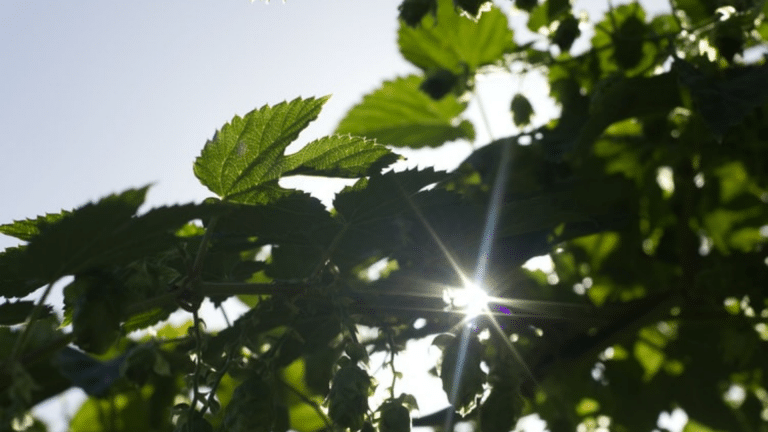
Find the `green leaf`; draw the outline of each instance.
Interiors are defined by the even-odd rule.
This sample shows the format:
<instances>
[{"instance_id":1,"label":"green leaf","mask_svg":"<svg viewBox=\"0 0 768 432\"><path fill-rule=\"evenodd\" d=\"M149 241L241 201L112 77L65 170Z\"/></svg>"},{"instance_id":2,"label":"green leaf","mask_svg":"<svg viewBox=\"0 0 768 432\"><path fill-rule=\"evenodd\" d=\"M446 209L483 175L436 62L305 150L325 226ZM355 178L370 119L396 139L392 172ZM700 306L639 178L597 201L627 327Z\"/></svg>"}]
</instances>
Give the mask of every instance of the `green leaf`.
<instances>
[{"instance_id":1,"label":"green leaf","mask_svg":"<svg viewBox=\"0 0 768 432\"><path fill-rule=\"evenodd\" d=\"M453 95L447 95L439 101L435 101L418 89L422 79L414 74L407 77L385 82L380 88L365 96L360 104L353 107L341 121L336 130L336 134L351 134L377 140L379 143L399 147L434 147L453 140L462 139L473 140L475 135L473 126L467 121L459 122L458 117L466 108L466 104L459 102Z\"/></svg>"},{"instance_id":2,"label":"green leaf","mask_svg":"<svg viewBox=\"0 0 768 432\"><path fill-rule=\"evenodd\" d=\"M34 308L35 303L31 301L19 301L17 302L7 302L0 305L0 325L12 325L24 323L27 318L31 313ZM52 309L49 305L45 305L41 314L37 318L44 318L51 315Z\"/></svg>"},{"instance_id":3,"label":"green leaf","mask_svg":"<svg viewBox=\"0 0 768 432\"><path fill-rule=\"evenodd\" d=\"M333 177L354 178L379 173L384 168L397 160L398 156L385 147L377 144L373 141L358 137L346 135L335 135L321 138L308 144L298 152L286 157L286 165L291 170L289 174L318 175Z\"/></svg>"},{"instance_id":4,"label":"green leaf","mask_svg":"<svg viewBox=\"0 0 768 432\"><path fill-rule=\"evenodd\" d=\"M577 147L585 148L592 145L595 139L610 125L618 121L633 117L638 117L658 113L666 114L675 107L680 106L681 102L676 73L665 73L651 77L635 77L631 78L615 77L609 77L599 82L594 90L590 106L590 114L578 137Z\"/></svg>"},{"instance_id":5,"label":"green leaf","mask_svg":"<svg viewBox=\"0 0 768 432\"><path fill-rule=\"evenodd\" d=\"M613 56L617 64L626 70L631 69L638 65L643 56L643 43L647 28L642 18L634 14L627 17L612 36L614 45Z\"/></svg>"},{"instance_id":6,"label":"green leaf","mask_svg":"<svg viewBox=\"0 0 768 432\"><path fill-rule=\"evenodd\" d=\"M0 295L13 297L26 295L46 283L52 282L63 276L81 273L100 266L125 264L145 256L165 250L176 242L175 231L190 220L206 218L227 210L221 206L187 204L189 205L156 208L141 216L135 216L139 206L143 203L147 188L131 189L119 194L109 196L95 203L90 203L73 211L51 224L40 225L40 233L32 237L27 247L10 249L0 254L0 270L4 270L0 276Z\"/></svg>"},{"instance_id":7,"label":"green leaf","mask_svg":"<svg viewBox=\"0 0 768 432\"><path fill-rule=\"evenodd\" d=\"M675 61L675 68L679 74L681 84L689 90L695 107L699 112L709 127L716 136L721 137L733 126L740 124L751 111L765 103L768 98L768 65L736 67L729 68L722 78L709 75L696 68L691 64L679 59Z\"/></svg>"},{"instance_id":8,"label":"green leaf","mask_svg":"<svg viewBox=\"0 0 768 432\"><path fill-rule=\"evenodd\" d=\"M195 161L194 171L200 182L225 200L249 203L263 202L281 193L276 182L287 169L284 153L287 147L310 122L317 118L323 105L329 97L320 98L296 99L290 102L283 102L273 107L266 105L247 114L243 117L235 116L233 120L225 125L206 144L201 154Z\"/></svg>"},{"instance_id":9,"label":"green leaf","mask_svg":"<svg viewBox=\"0 0 768 432\"><path fill-rule=\"evenodd\" d=\"M428 13L434 14L436 12L437 0L403 0L399 7L399 18L408 25L412 27L418 26L424 16Z\"/></svg>"},{"instance_id":10,"label":"green leaf","mask_svg":"<svg viewBox=\"0 0 768 432\"><path fill-rule=\"evenodd\" d=\"M691 419L689 419L683 428L683 432L717 432L717 430L706 426L706 425L697 422Z\"/></svg>"},{"instance_id":11,"label":"green leaf","mask_svg":"<svg viewBox=\"0 0 768 432\"><path fill-rule=\"evenodd\" d=\"M40 233L41 227L54 223L70 213L66 211L62 211L61 213L51 213L43 216L39 216L35 219L28 219L20 221L15 221L10 224L0 225L0 233L17 238L24 241L28 241Z\"/></svg>"},{"instance_id":12,"label":"green leaf","mask_svg":"<svg viewBox=\"0 0 768 432\"><path fill-rule=\"evenodd\" d=\"M446 69L460 75L466 72L473 73L481 66L494 64L502 60L504 54L514 50L513 32L508 26L506 15L495 7L483 13L476 22L455 12L453 0L438 0L437 16L427 15L423 18L420 27L415 28L402 24L398 33L398 42L402 55L410 62L424 70L433 69Z\"/></svg>"},{"instance_id":13,"label":"green leaf","mask_svg":"<svg viewBox=\"0 0 768 432\"><path fill-rule=\"evenodd\" d=\"M570 0L547 0L537 6L533 7L528 7L527 4L525 9L530 10L529 19L527 25L530 30L537 33L542 27L548 26L554 21L560 18L560 16L564 14L570 10ZM535 1L531 3L535 6Z\"/></svg>"},{"instance_id":14,"label":"green leaf","mask_svg":"<svg viewBox=\"0 0 768 432\"><path fill-rule=\"evenodd\" d=\"M513 116L513 120L516 126L521 127L529 124L534 111L532 106L527 98L523 95L518 93L513 97L510 108Z\"/></svg>"}]
</instances>

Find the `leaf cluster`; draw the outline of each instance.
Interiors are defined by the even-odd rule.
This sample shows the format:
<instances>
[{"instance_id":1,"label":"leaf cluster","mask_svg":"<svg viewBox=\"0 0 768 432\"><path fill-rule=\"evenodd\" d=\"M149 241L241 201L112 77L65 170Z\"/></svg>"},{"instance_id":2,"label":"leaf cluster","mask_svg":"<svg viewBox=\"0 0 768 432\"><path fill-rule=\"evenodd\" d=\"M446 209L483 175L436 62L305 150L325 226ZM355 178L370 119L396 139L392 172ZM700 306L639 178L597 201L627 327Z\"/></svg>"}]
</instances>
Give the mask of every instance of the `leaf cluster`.
<instances>
[{"instance_id":1,"label":"leaf cluster","mask_svg":"<svg viewBox=\"0 0 768 432\"><path fill-rule=\"evenodd\" d=\"M768 310L765 246L768 235L768 65L749 54L768 37L766 2L672 1L670 13L649 17L639 3L612 5L603 17L583 17L568 0L513 1L536 40L520 42L501 7L487 1L405 0L400 7L399 49L419 72L385 81L346 113L334 132L287 155L287 149L319 114L328 97L298 98L236 116L213 135L194 162L194 175L215 195L204 202L140 210L148 188L129 189L75 209L0 225L0 232L25 242L0 254L0 429L23 429L21 420L33 405L75 386L90 396L70 423L71 430L226 431L408 431L413 425L449 429L460 419L485 432L510 431L521 416L536 413L554 430L652 431L661 412L681 408L689 415L686 430L763 430L768 400L765 364ZM561 114L546 122L536 112L536 96L523 87L510 88L509 119L519 131L479 147L453 171L392 170L397 148L437 147L454 140L475 141L476 127L465 114L479 76L500 71L544 75ZM442 351L438 372L450 405L444 412L412 418L415 398L394 393L399 376L394 359L408 341L430 336ZM355 182L337 193L330 209L304 191L285 188L279 180L295 175L348 178ZM203 300L218 305L234 296L250 308L222 331L209 331L198 311ZM492 298L482 314L471 318L456 300L442 298L466 287L472 273ZM394 377L385 401L377 402L370 355L386 354ZM542 255L552 259L552 270L533 269L523 264ZM49 293L65 279L64 305L51 305ZM166 321L172 312L187 313L189 322L175 327ZM29 422L28 430L42 430L40 422ZM38 301L25 298L42 288Z\"/></svg>"}]
</instances>

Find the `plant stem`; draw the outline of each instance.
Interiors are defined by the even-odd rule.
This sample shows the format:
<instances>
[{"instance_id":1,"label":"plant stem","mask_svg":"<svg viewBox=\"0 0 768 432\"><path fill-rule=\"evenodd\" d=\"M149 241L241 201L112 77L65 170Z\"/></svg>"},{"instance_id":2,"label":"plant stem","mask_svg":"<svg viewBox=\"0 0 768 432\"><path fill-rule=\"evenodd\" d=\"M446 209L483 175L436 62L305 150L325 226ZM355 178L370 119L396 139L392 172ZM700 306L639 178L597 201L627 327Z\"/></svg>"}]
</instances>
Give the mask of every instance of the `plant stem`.
<instances>
[{"instance_id":1,"label":"plant stem","mask_svg":"<svg viewBox=\"0 0 768 432\"><path fill-rule=\"evenodd\" d=\"M10 364L17 360L23 350L32 327L34 325L35 321L43 308L45 302L51 291L53 286L56 281L52 281L47 285L41 297L27 319L27 322L22 331L18 339L17 339L7 363Z\"/></svg>"}]
</instances>

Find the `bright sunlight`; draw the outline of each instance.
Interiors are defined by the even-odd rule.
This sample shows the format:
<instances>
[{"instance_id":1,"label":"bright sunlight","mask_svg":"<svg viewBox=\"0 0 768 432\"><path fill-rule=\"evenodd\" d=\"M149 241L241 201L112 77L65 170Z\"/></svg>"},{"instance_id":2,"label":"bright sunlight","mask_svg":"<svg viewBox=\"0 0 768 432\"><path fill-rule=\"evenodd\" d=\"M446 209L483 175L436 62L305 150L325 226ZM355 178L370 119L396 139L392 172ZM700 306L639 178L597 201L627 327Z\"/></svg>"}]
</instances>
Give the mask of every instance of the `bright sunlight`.
<instances>
[{"instance_id":1,"label":"bright sunlight","mask_svg":"<svg viewBox=\"0 0 768 432\"><path fill-rule=\"evenodd\" d=\"M458 288L446 288L443 293L443 300L452 308L460 309L466 314L467 318L473 318L487 311L488 307L489 297L483 288L475 283L469 282L464 287Z\"/></svg>"}]
</instances>

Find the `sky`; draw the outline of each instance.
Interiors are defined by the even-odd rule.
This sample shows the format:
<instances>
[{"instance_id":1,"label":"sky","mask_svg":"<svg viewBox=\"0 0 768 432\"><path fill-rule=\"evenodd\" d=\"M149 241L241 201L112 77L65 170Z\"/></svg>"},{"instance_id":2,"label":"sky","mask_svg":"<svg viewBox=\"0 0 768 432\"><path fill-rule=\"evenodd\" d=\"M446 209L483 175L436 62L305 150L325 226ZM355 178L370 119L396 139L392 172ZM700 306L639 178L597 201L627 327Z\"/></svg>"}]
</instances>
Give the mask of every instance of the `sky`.
<instances>
[{"instance_id":1,"label":"sky","mask_svg":"<svg viewBox=\"0 0 768 432\"><path fill-rule=\"evenodd\" d=\"M208 138L233 117L259 107L301 97L333 95L318 118L298 139L301 144L331 133L345 112L383 81L417 71L399 55L396 42L398 0L296 0L264 2L243 0L137 0L126 2L95 0L3 0L0 4L0 125L2 136L0 170L0 224L75 207L125 189L151 184L147 207L197 201L212 195L195 179L191 165ZM514 132L507 106L513 94L521 91L530 98L542 122L556 113L556 108L546 97L544 81L531 75L522 86L513 76L489 76L478 80L480 99L490 118L491 130L483 128L475 100L467 111L478 129L478 145ZM439 152L405 152L411 166L434 164L445 170L456 166L473 148L461 141ZM340 183L313 181L311 189L327 202ZM63 411L73 412L77 398L69 398L61 406L45 408L55 421ZM579 1L575 10L590 9L608 2ZM0 250L18 244L17 240L0 235ZM309 187L306 179L297 179L288 185ZM401 364L413 364L405 355ZM520 26L522 15L512 20Z\"/></svg>"}]
</instances>

